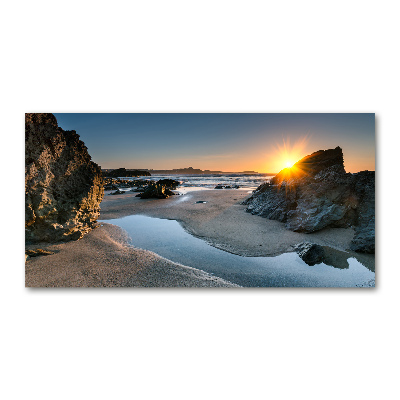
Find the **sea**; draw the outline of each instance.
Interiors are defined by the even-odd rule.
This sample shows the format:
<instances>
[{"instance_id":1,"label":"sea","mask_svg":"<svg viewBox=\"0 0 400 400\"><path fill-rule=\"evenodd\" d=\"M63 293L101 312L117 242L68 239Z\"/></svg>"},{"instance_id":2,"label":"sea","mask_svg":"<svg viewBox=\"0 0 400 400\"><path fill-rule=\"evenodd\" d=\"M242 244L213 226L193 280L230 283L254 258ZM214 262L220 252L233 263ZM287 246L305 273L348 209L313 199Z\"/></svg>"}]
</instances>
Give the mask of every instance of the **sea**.
<instances>
[{"instance_id":1,"label":"sea","mask_svg":"<svg viewBox=\"0 0 400 400\"><path fill-rule=\"evenodd\" d=\"M162 179L172 179L181 182L179 186L180 189L191 188L214 189L216 185L229 186L239 186L240 189L244 189L253 190L270 179L275 175L257 174L252 175L246 174L204 174L200 175L159 175L145 176L138 178L130 178L122 177L119 179L128 180L135 180L139 179L155 181Z\"/></svg>"}]
</instances>

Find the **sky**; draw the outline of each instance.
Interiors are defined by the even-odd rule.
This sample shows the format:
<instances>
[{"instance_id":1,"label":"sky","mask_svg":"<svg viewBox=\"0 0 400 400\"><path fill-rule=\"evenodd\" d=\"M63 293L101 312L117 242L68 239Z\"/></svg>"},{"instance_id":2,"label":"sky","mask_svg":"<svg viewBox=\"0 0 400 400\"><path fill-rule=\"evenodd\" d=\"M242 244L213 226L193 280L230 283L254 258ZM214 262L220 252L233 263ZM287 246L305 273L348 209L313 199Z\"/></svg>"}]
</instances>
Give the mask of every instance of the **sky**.
<instances>
[{"instance_id":1,"label":"sky","mask_svg":"<svg viewBox=\"0 0 400 400\"><path fill-rule=\"evenodd\" d=\"M319 150L325 150L339 146L343 149L345 168L347 172L356 172L364 170L375 170L375 115L370 113L313 114L219 113L122 113L55 113L59 126L65 130L75 130L86 145L93 160L103 168L171 169L188 167L229 172L254 171L265 173L276 173L305 156Z\"/></svg>"}]
</instances>

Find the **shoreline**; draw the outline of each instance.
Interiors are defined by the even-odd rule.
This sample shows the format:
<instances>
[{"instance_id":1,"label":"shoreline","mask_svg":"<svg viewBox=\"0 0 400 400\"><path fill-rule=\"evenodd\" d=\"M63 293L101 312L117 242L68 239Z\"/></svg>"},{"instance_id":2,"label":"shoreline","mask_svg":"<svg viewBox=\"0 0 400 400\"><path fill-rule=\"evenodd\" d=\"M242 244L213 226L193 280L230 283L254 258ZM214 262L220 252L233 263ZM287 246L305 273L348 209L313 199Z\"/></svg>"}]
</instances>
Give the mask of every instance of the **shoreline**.
<instances>
[{"instance_id":1,"label":"shoreline","mask_svg":"<svg viewBox=\"0 0 400 400\"><path fill-rule=\"evenodd\" d=\"M311 233L300 233L287 230L283 223L253 215L245 211L246 206L241 204L250 195L246 189L208 189L192 191L183 196L172 196L164 200L135 198L135 194L111 195L105 194L101 207L100 219L105 221L137 214L164 219L177 220L188 233L205 241L215 247L231 253L243 256L264 257L274 257L293 250L292 246L303 241L310 241L323 246L327 246L335 250L348 253L350 257L354 257L370 269L374 269L375 256L370 254L358 253L348 250L355 231L351 228L326 228L320 231ZM204 204L197 204L196 201L208 201Z\"/></svg>"},{"instance_id":2,"label":"shoreline","mask_svg":"<svg viewBox=\"0 0 400 400\"><path fill-rule=\"evenodd\" d=\"M185 266L166 259L153 252L136 248L128 243L129 235L122 229L106 221L131 215L144 215L157 218L176 220L190 234L217 248L240 256L273 257L293 250L292 246L303 241L311 241L330 248L329 256L333 264L336 260L354 257L369 269L374 271L375 255L354 253L348 250L354 231L350 228L332 228L310 234L305 234L288 231L283 223L266 219L246 212L242 201L249 196L248 190L234 189L209 189L192 191L182 196L172 196L166 199L139 199L134 192L111 196L106 192L102 202L99 220L105 223L99 226L78 241L54 244L46 243L26 246L26 249L41 248L56 252L52 255L32 258L26 264L26 287L67 287L122 287L126 286L165 287L238 287L238 286L201 270ZM195 203L198 201L206 201L206 203Z\"/></svg>"},{"instance_id":3,"label":"shoreline","mask_svg":"<svg viewBox=\"0 0 400 400\"><path fill-rule=\"evenodd\" d=\"M176 263L166 259L150 251L136 248L129 244L129 238L124 230L114 225L108 224L96 228L77 241L56 244L42 243L27 246L27 248L41 248L55 253L51 255L31 258L25 264L25 286L38 288L49 287L204 287L241 287L237 285L203 271Z\"/></svg>"}]
</instances>

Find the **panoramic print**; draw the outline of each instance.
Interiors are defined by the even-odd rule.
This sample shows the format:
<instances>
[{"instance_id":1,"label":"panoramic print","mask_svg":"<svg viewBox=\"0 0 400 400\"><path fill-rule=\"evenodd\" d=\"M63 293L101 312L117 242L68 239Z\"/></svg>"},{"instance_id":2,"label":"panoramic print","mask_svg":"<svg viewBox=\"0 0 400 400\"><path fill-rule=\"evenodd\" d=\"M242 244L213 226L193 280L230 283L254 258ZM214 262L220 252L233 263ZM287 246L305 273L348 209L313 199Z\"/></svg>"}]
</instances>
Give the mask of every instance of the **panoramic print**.
<instances>
[{"instance_id":1,"label":"panoramic print","mask_svg":"<svg viewBox=\"0 0 400 400\"><path fill-rule=\"evenodd\" d=\"M26 113L25 118L25 286L30 287L217 287L375 287L375 114L367 113L288 114L245 113Z\"/></svg>"}]
</instances>

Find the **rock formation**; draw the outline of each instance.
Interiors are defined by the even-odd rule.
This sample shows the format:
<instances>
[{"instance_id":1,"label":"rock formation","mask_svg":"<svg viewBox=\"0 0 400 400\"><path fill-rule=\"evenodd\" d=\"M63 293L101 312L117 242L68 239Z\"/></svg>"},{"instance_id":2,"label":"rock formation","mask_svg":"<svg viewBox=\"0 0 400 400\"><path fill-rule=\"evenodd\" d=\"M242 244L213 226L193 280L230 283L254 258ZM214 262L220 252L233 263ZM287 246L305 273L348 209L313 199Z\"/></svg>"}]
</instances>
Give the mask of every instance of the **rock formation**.
<instances>
[{"instance_id":1,"label":"rock formation","mask_svg":"<svg viewBox=\"0 0 400 400\"><path fill-rule=\"evenodd\" d=\"M26 242L71 240L78 239L93 228L100 211L99 206L104 194L102 173L100 167L92 161L86 147L75 131L65 131L58 126L56 118L51 114L25 114L25 214Z\"/></svg>"},{"instance_id":2,"label":"rock formation","mask_svg":"<svg viewBox=\"0 0 400 400\"><path fill-rule=\"evenodd\" d=\"M162 185L169 189L174 190L180 185L180 181L175 180L171 179L162 179L157 181L157 184Z\"/></svg>"},{"instance_id":3,"label":"rock formation","mask_svg":"<svg viewBox=\"0 0 400 400\"><path fill-rule=\"evenodd\" d=\"M307 242L303 242L298 244L294 246L294 250L298 253L301 259L309 265L312 266L320 263L324 261L324 250L322 246L312 243Z\"/></svg>"},{"instance_id":4,"label":"rock formation","mask_svg":"<svg viewBox=\"0 0 400 400\"><path fill-rule=\"evenodd\" d=\"M243 203L248 205L247 211L270 219L278 220L285 223L287 228L293 231L310 233L328 227L355 227L355 233L351 246L351 250L373 253L375 249L375 172L365 171L354 174L345 172L341 147L328 150L321 150L303 158L292 167L283 170L268 182L260 185L251 197Z\"/></svg>"},{"instance_id":5,"label":"rock formation","mask_svg":"<svg viewBox=\"0 0 400 400\"><path fill-rule=\"evenodd\" d=\"M157 182L158 183L153 183L149 185L145 188L144 192L137 195L135 196L144 199L154 198L163 199L167 198L172 195L176 194L169 189L169 188L164 185Z\"/></svg>"}]
</instances>

